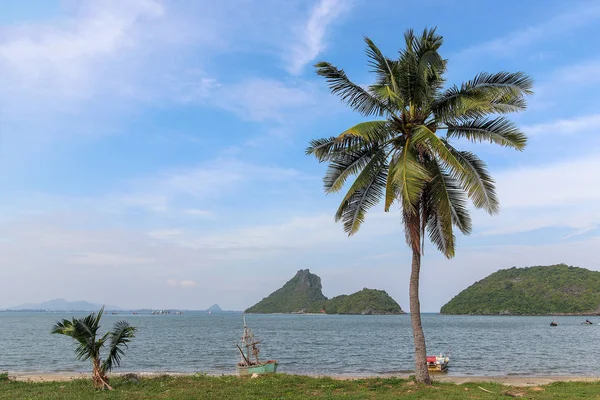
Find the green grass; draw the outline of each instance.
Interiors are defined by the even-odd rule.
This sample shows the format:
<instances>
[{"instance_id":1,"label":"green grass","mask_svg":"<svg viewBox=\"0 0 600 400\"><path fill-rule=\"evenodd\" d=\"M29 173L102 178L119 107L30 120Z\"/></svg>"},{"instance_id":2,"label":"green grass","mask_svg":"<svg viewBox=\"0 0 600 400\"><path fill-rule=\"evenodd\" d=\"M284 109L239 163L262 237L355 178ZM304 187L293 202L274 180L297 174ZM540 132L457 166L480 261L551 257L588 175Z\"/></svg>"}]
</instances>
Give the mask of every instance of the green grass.
<instances>
[{"instance_id":1,"label":"green grass","mask_svg":"<svg viewBox=\"0 0 600 400\"><path fill-rule=\"evenodd\" d=\"M519 393L526 399L600 399L600 383L578 382L560 382L536 388L515 388L493 383L474 383L458 385L449 383L436 383L431 386L418 385L411 380L374 378L357 380L342 380L278 374L270 376L262 376L255 379L232 376L210 377L202 375L177 377L167 376L140 379L139 382L114 377L111 381L115 391L94 391L90 380L75 380L68 382L51 382L37 383L10 381L0 381L0 399L134 399L243 399L343 399L347 400L356 399L507 399Z\"/></svg>"}]
</instances>

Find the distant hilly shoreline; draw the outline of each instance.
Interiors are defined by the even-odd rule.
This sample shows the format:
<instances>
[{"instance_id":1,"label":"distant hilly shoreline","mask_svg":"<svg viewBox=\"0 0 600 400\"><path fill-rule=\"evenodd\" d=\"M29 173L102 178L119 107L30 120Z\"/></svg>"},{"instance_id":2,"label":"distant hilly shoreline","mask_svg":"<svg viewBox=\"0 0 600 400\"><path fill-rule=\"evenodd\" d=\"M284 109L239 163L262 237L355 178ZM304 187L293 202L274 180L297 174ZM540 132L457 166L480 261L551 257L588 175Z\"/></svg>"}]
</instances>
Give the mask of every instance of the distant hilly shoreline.
<instances>
[{"instance_id":1,"label":"distant hilly shoreline","mask_svg":"<svg viewBox=\"0 0 600 400\"><path fill-rule=\"evenodd\" d=\"M5 308L0 308L0 311L79 311L98 311L103 305L98 303L94 303L86 301L70 301L63 299L54 299L43 302L37 303L27 303ZM215 304L206 309L163 308L165 310L178 310L217 313L236 313L243 312L240 310L222 310L218 304ZM129 311L156 310L156 308L146 308L126 309L113 305L106 304L104 307L106 311Z\"/></svg>"},{"instance_id":2,"label":"distant hilly shoreline","mask_svg":"<svg viewBox=\"0 0 600 400\"><path fill-rule=\"evenodd\" d=\"M600 272L561 264L547 266L536 266L520 268L501 269L478 281L462 291L441 308L440 314L455 315L516 315L531 316L535 315L546 316L550 315L559 316L584 316L600 315Z\"/></svg>"}]
</instances>

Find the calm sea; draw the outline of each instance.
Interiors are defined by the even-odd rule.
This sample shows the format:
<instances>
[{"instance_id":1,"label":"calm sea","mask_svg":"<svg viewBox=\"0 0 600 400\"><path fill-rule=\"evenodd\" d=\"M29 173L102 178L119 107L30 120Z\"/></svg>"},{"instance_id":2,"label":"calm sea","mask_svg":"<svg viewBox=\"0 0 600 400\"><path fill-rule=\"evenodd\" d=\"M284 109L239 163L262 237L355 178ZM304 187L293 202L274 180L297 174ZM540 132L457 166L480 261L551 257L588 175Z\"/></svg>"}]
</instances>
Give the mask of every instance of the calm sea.
<instances>
[{"instance_id":1,"label":"calm sea","mask_svg":"<svg viewBox=\"0 0 600 400\"><path fill-rule=\"evenodd\" d=\"M558 317L559 327L549 327L550 317L446 316L424 313L423 321L429 355L442 352L451 347L450 375L597 375L600 370L600 357L596 357L600 336L600 318L591 326L582 325L583 317ZM413 348L409 316L268 315L247 315L247 323L263 342L261 355L266 359L278 359L281 371L289 373L369 375L387 373L408 373L413 367ZM144 371L233 373L238 356L235 344L242 332L242 314L212 314L189 312L182 315L133 315L126 313L104 316L103 333L115 320L126 319L140 330L123 360L121 371ZM74 360L75 343L72 339L48 333L56 320L86 314L0 312L0 372L60 372L89 371L89 364Z\"/></svg>"}]
</instances>

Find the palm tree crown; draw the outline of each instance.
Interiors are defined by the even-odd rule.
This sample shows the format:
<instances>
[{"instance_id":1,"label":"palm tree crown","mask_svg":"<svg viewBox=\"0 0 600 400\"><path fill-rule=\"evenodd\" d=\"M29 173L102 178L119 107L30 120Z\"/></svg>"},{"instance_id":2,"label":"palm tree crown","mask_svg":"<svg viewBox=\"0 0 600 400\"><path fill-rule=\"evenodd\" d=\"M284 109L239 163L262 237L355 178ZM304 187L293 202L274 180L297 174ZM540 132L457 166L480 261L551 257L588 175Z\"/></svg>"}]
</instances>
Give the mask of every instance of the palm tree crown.
<instances>
[{"instance_id":1,"label":"palm tree crown","mask_svg":"<svg viewBox=\"0 0 600 400\"><path fill-rule=\"evenodd\" d=\"M364 220L366 211L384 197L386 212L397 199L401 205L405 222L418 216L419 230L407 229L407 242L414 249L421 249L420 239L427 230L430 240L448 257L453 257L455 250L454 226L467 235L471 230L471 221L466 206L469 197L475 206L493 214L499 210L493 181L484 162L471 152L456 150L450 139L461 138L476 142L487 141L521 150L525 147L526 137L514 124L503 116L494 115L520 111L526 108L525 95L531 94L532 80L522 72L482 73L459 86L454 85L444 90L446 62L437 52L444 40L432 30L426 30L419 37L410 29L405 35L405 49L401 50L397 59L386 58L369 38L365 38L367 58L377 81L366 88L351 82L344 71L326 62L316 64L318 74L325 77L333 94L338 94L346 104L365 117L377 116L383 119L360 123L337 136L312 141L306 152L322 162L330 162L324 179L325 191L329 193L340 191L350 176L357 175L335 214L336 221L343 221L345 231L350 235L356 233Z\"/></svg>"}]
</instances>

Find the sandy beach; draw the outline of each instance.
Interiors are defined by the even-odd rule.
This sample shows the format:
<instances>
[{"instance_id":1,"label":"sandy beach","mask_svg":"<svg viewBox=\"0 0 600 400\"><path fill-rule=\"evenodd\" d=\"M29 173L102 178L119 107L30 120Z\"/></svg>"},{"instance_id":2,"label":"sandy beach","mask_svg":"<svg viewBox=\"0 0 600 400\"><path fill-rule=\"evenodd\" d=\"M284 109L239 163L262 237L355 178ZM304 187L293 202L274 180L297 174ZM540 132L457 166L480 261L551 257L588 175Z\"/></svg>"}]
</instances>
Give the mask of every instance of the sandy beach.
<instances>
[{"instance_id":1,"label":"sandy beach","mask_svg":"<svg viewBox=\"0 0 600 400\"><path fill-rule=\"evenodd\" d=\"M574 376L466 376L432 375L432 379L436 381L460 384L468 383L487 382L494 382L510 386L521 387L546 385L555 382L563 381L594 382L600 381L600 376L593 377L591 376L582 377ZM78 379L83 379L90 378L90 373L10 373L9 376L13 379L20 381L37 382L63 382ZM335 379L345 380L375 378L388 378L392 377L407 378L410 375L398 375L386 374L384 375L325 375L328 377ZM136 374L142 377L155 377L163 375L182 376L192 374L179 373L140 372ZM326 377L323 375L308 375L315 377ZM127 373L119 373L112 376L119 376Z\"/></svg>"}]
</instances>

